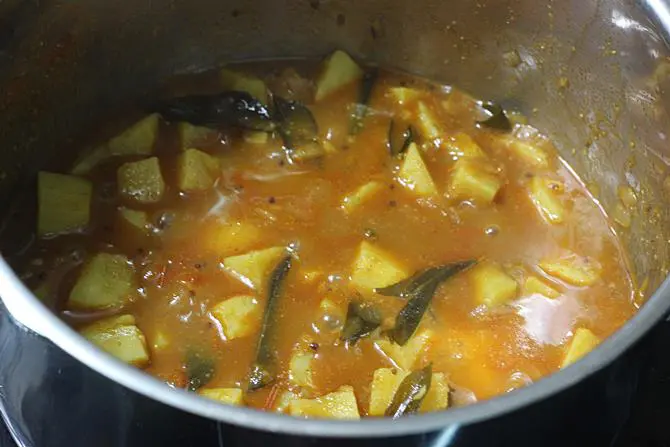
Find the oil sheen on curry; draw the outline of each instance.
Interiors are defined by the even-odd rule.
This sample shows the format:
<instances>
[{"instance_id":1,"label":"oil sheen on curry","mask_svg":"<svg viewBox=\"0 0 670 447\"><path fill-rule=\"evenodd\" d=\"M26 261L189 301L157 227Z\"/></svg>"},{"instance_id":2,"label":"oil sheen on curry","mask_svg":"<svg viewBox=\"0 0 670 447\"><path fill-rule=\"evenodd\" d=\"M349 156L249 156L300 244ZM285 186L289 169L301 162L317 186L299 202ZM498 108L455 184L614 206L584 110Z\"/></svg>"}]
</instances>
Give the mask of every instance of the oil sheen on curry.
<instances>
[{"instance_id":1,"label":"oil sheen on curry","mask_svg":"<svg viewBox=\"0 0 670 447\"><path fill-rule=\"evenodd\" d=\"M478 100L459 90L381 68L361 66L340 50L321 61L284 61L239 65L170 80L140 116L130 116L123 128L101 133L103 142L82 150L68 172L39 172L36 238L28 252L15 261L27 284L86 338L110 354L172 385L224 403L313 418L397 417L466 405L523 387L573 363L616 330L637 311L626 258L605 214L545 136L495 103Z\"/></svg>"}]
</instances>

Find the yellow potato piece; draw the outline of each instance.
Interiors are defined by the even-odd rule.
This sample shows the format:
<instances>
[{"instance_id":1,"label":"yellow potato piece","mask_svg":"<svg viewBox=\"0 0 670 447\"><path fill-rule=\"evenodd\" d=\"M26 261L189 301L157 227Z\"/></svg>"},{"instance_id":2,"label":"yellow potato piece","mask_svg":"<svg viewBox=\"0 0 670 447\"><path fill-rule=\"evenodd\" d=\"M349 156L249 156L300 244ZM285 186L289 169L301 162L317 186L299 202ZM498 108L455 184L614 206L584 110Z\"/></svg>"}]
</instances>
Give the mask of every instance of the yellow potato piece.
<instances>
[{"instance_id":1,"label":"yellow potato piece","mask_svg":"<svg viewBox=\"0 0 670 447\"><path fill-rule=\"evenodd\" d=\"M180 122L178 126L178 131L181 144L181 149L184 150L191 148L199 148L211 136L217 131L206 127L199 126L195 126L187 122Z\"/></svg>"},{"instance_id":2,"label":"yellow potato piece","mask_svg":"<svg viewBox=\"0 0 670 447\"><path fill-rule=\"evenodd\" d=\"M146 204L159 202L162 199L166 186L162 176L159 161L157 157L152 157L147 159L135 162L126 163L120 166L117 172L117 181L120 194L141 204Z\"/></svg>"},{"instance_id":3,"label":"yellow potato piece","mask_svg":"<svg viewBox=\"0 0 670 447\"><path fill-rule=\"evenodd\" d=\"M99 164L108 159L115 156L140 155L149 155L153 153L155 142L158 134L159 122L159 118L158 114L151 114L142 119L131 126L115 137L111 139L104 144L95 148L76 162L74 167L71 172L77 175L81 175L86 174Z\"/></svg>"},{"instance_id":4,"label":"yellow potato piece","mask_svg":"<svg viewBox=\"0 0 670 447\"><path fill-rule=\"evenodd\" d=\"M349 55L341 50L337 50L330 55L325 61L321 72L317 80L315 100L319 101L347 85L363 77L363 71Z\"/></svg>"},{"instance_id":5,"label":"yellow potato piece","mask_svg":"<svg viewBox=\"0 0 670 447\"><path fill-rule=\"evenodd\" d=\"M433 113L425 103L419 101L418 106L418 127L423 137L434 142L439 140L443 137L443 133Z\"/></svg>"},{"instance_id":6,"label":"yellow potato piece","mask_svg":"<svg viewBox=\"0 0 670 447\"><path fill-rule=\"evenodd\" d=\"M390 404L401 383L410 372L389 368L382 368L375 370L370 389L370 393L369 416L383 416ZM422 413L447 409L449 401L449 386L443 373L433 373L430 387L419 409Z\"/></svg>"},{"instance_id":7,"label":"yellow potato piece","mask_svg":"<svg viewBox=\"0 0 670 447\"><path fill-rule=\"evenodd\" d=\"M263 310L255 297L243 295L230 298L217 304L211 311L211 314L221 323L225 337L230 340L247 336L252 334L257 331L261 321Z\"/></svg>"},{"instance_id":8,"label":"yellow potato piece","mask_svg":"<svg viewBox=\"0 0 670 447\"><path fill-rule=\"evenodd\" d=\"M505 304L516 297L518 286L516 281L502 270L499 265L491 262L478 264L470 273L473 283L475 298L478 303L489 307L493 307Z\"/></svg>"},{"instance_id":9,"label":"yellow potato piece","mask_svg":"<svg viewBox=\"0 0 670 447\"><path fill-rule=\"evenodd\" d=\"M522 289L521 296L530 296L536 294L544 296L548 298L558 298L561 294L561 293L538 278L534 276L529 276L525 281Z\"/></svg>"},{"instance_id":10,"label":"yellow potato piece","mask_svg":"<svg viewBox=\"0 0 670 447\"><path fill-rule=\"evenodd\" d=\"M416 195L424 197L436 196L438 192L434 182L420 153L416 144L412 143L408 148L399 172L398 177L402 184Z\"/></svg>"},{"instance_id":11,"label":"yellow potato piece","mask_svg":"<svg viewBox=\"0 0 670 447\"><path fill-rule=\"evenodd\" d=\"M92 184L87 180L74 176L45 172L38 172L38 213L37 230L38 236L67 233L83 229L88 226L90 217L90 205L92 194Z\"/></svg>"},{"instance_id":12,"label":"yellow potato piece","mask_svg":"<svg viewBox=\"0 0 670 447\"><path fill-rule=\"evenodd\" d=\"M142 119L131 126L117 136L108 141L106 145L110 155L147 155L152 154L155 142L158 134L159 116L156 114L151 114Z\"/></svg>"},{"instance_id":13,"label":"yellow potato piece","mask_svg":"<svg viewBox=\"0 0 670 447\"><path fill-rule=\"evenodd\" d=\"M314 353L298 350L292 354L289 364L289 379L296 385L303 387L308 387L310 388L314 386L313 379L313 370L312 363L315 357Z\"/></svg>"},{"instance_id":14,"label":"yellow potato piece","mask_svg":"<svg viewBox=\"0 0 670 447\"><path fill-rule=\"evenodd\" d=\"M282 256L287 250L283 247L272 247L266 249L254 251L241 255L227 257L223 261L223 265L226 270L250 288L257 290L262 289L269 274L279 261Z\"/></svg>"},{"instance_id":15,"label":"yellow potato piece","mask_svg":"<svg viewBox=\"0 0 670 447\"><path fill-rule=\"evenodd\" d=\"M548 222L554 224L559 224L563 222L565 218L565 209L561 197L564 187L560 182L546 178L536 176L531 179L529 186L531 199L541 216Z\"/></svg>"},{"instance_id":16,"label":"yellow potato piece","mask_svg":"<svg viewBox=\"0 0 670 447\"><path fill-rule=\"evenodd\" d=\"M360 418L356 398L352 386L342 386L336 391L326 395L313 399L297 399L290 402L289 407L289 413L293 416L312 418L358 419Z\"/></svg>"},{"instance_id":17,"label":"yellow potato piece","mask_svg":"<svg viewBox=\"0 0 670 447\"><path fill-rule=\"evenodd\" d=\"M593 350L600 343L600 339L593 334L589 329L583 328L576 329L576 331L563 360L561 368L564 368L575 362Z\"/></svg>"},{"instance_id":18,"label":"yellow potato piece","mask_svg":"<svg viewBox=\"0 0 670 447\"><path fill-rule=\"evenodd\" d=\"M77 309L102 309L121 306L132 297L136 289L133 266L129 262L128 258L119 254L99 253L90 259L84 266L77 280L70 293L67 303L68 308Z\"/></svg>"},{"instance_id":19,"label":"yellow potato piece","mask_svg":"<svg viewBox=\"0 0 670 447\"><path fill-rule=\"evenodd\" d=\"M178 186L181 191L186 192L191 192L207 190L212 188L220 173L220 161L216 158L206 153L196 149L186 149L186 150L179 155L177 162L177 168Z\"/></svg>"},{"instance_id":20,"label":"yellow potato piece","mask_svg":"<svg viewBox=\"0 0 670 447\"><path fill-rule=\"evenodd\" d=\"M212 388L208 389L201 389L198 394L209 399L215 400L226 404L233 405L242 405L243 403L244 394L242 390L238 388Z\"/></svg>"},{"instance_id":21,"label":"yellow potato piece","mask_svg":"<svg viewBox=\"0 0 670 447\"><path fill-rule=\"evenodd\" d=\"M243 253L248 250L262 239L262 233L256 226L248 222L242 221L236 221L223 224L216 223L205 230L205 237L202 238L206 250L225 256L233 255Z\"/></svg>"},{"instance_id":22,"label":"yellow potato piece","mask_svg":"<svg viewBox=\"0 0 670 447\"><path fill-rule=\"evenodd\" d=\"M149 361L149 356L144 335L135 324L135 318L130 315L122 315L101 320L86 327L80 331L81 335L104 351L116 357L120 360L139 367L145 366Z\"/></svg>"},{"instance_id":23,"label":"yellow potato piece","mask_svg":"<svg viewBox=\"0 0 670 447\"><path fill-rule=\"evenodd\" d=\"M379 181L371 181L361 186L342 200L342 207L345 212L350 213L360 206L373 198L384 189L384 184Z\"/></svg>"},{"instance_id":24,"label":"yellow potato piece","mask_svg":"<svg viewBox=\"0 0 670 447\"><path fill-rule=\"evenodd\" d=\"M380 288L388 286L408 277L409 273L404 266L391 255L380 248L364 240L360 245L356 258L353 263L351 277L351 285L362 291L369 292L376 288Z\"/></svg>"},{"instance_id":25,"label":"yellow potato piece","mask_svg":"<svg viewBox=\"0 0 670 447\"><path fill-rule=\"evenodd\" d=\"M402 105L404 105L408 103L419 98L420 94L418 90L412 88L402 87L391 87L388 91L387 95L388 95L395 99L395 101Z\"/></svg>"},{"instance_id":26,"label":"yellow potato piece","mask_svg":"<svg viewBox=\"0 0 670 447\"><path fill-rule=\"evenodd\" d=\"M602 269L601 265L594 259L570 252L556 259L547 259L540 262L539 267L549 275L564 281L569 284L582 287L589 286L595 283L600 277Z\"/></svg>"},{"instance_id":27,"label":"yellow potato piece","mask_svg":"<svg viewBox=\"0 0 670 447\"><path fill-rule=\"evenodd\" d=\"M430 388L420 407L419 411L424 412L437 411L446 409L449 405L449 398L450 388L446 376L442 373L433 373Z\"/></svg>"},{"instance_id":28,"label":"yellow potato piece","mask_svg":"<svg viewBox=\"0 0 670 447\"><path fill-rule=\"evenodd\" d=\"M410 338L410 339L403 347L385 339L379 340L375 342L376 347L379 349L400 368L407 371L411 370L414 366L421 354L425 352L433 341L435 335L433 331L429 330L422 330Z\"/></svg>"},{"instance_id":29,"label":"yellow potato piece","mask_svg":"<svg viewBox=\"0 0 670 447\"><path fill-rule=\"evenodd\" d=\"M236 72L225 68L220 71L220 78L221 86L226 90L231 90L245 92L262 103L268 105L268 98L267 87L261 79L253 76Z\"/></svg>"},{"instance_id":30,"label":"yellow potato piece","mask_svg":"<svg viewBox=\"0 0 670 447\"><path fill-rule=\"evenodd\" d=\"M448 192L450 197L455 200L470 200L479 203L487 204L492 202L497 194L502 185L500 178L495 174L491 168L486 165L472 162L468 159L464 158L457 161L452 170L448 185Z\"/></svg>"},{"instance_id":31,"label":"yellow potato piece","mask_svg":"<svg viewBox=\"0 0 670 447\"><path fill-rule=\"evenodd\" d=\"M273 406L273 410L278 413L287 413L290 405L294 401L300 399L299 395L291 391L286 391L282 392L276 400Z\"/></svg>"},{"instance_id":32,"label":"yellow potato piece","mask_svg":"<svg viewBox=\"0 0 670 447\"><path fill-rule=\"evenodd\" d=\"M508 150L520 160L527 165L538 168L545 169L549 167L549 157L546 151L535 145L529 142L512 137L507 137L505 141L505 145Z\"/></svg>"},{"instance_id":33,"label":"yellow potato piece","mask_svg":"<svg viewBox=\"0 0 670 447\"><path fill-rule=\"evenodd\" d=\"M119 215L123 222L135 230L143 234L148 234L150 229L149 225L149 219L147 213L143 211L131 209L122 206L119 210Z\"/></svg>"},{"instance_id":34,"label":"yellow potato piece","mask_svg":"<svg viewBox=\"0 0 670 447\"><path fill-rule=\"evenodd\" d=\"M445 143L445 147L451 159L455 161L462 158L485 158L486 154L482 149L469 135L462 132L459 132L448 138Z\"/></svg>"}]
</instances>

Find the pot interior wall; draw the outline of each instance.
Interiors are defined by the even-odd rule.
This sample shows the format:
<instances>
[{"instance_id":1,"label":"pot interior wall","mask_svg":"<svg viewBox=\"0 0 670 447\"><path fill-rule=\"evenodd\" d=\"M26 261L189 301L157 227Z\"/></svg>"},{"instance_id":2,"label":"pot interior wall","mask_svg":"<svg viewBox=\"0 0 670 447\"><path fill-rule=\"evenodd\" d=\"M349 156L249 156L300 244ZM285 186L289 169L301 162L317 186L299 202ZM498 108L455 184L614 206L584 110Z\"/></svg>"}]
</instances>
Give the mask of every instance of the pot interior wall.
<instances>
[{"instance_id":1,"label":"pot interior wall","mask_svg":"<svg viewBox=\"0 0 670 447\"><path fill-rule=\"evenodd\" d=\"M522 0L441 1L435 0L291 0L243 1L186 0L114 2L98 0L40 1L9 0L0 4L0 42L0 200L6 210L13 197L33 183L36 170L72 160L71 150L86 140L86 131L151 91L170 74L196 71L233 60L284 57L321 56L338 46L363 59L460 86L476 96L497 100L526 114L530 122L550 135L609 212L617 205L617 188L623 184L632 187L639 199L633 211L630 230L617 225L628 248L639 283L652 293L667 274L670 229L666 202L670 189L666 135L668 125L666 79L670 75L665 40L649 5L659 7L660 1L633 7L629 1L566 0L562 2ZM506 63L505 55L515 50L522 62L514 67ZM4 242L17 240L10 224L4 231Z\"/></svg>"}]
</instances>

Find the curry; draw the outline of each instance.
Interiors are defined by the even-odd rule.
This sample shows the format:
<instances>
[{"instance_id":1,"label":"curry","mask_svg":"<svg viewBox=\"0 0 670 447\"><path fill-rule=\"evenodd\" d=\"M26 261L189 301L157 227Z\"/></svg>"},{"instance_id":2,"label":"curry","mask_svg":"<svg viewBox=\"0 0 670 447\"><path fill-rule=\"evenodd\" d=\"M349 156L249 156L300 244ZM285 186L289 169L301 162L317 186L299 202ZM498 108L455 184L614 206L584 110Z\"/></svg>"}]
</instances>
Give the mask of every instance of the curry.
<instances>
[{"instance_id":1,"label":"curry","mask_svg":"<svg viewBox=\"0 0 670 447\"><path fill-rule=\"evenodd\" d=\"M293 61L248 63L170 80L137 121L99 145L82 150L69 171L38 173L36 238L29 249L14 261L25 282L86 338L109 353L170 384L231 405L241 405L303 417L354 419L361 417L396 417L466 405L523 387L573 363L624 324L637 311L625 254L605 214L547 137L526 123L526 118L495 103L477 100L458 89L378 67L363 66L338 50L321 62Z\"/></svg>"}]
</instances>

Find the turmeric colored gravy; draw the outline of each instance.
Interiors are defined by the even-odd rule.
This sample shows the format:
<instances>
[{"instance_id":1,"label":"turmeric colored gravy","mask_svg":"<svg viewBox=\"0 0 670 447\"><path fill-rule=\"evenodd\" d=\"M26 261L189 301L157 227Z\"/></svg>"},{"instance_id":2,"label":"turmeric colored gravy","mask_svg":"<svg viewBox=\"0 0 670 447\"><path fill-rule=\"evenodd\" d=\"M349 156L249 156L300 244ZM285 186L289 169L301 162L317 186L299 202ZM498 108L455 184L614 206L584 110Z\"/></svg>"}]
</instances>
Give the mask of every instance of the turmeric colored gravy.
<instances>
[{"instance_id":1,"label":"turmeric colored gravy","mask_svg":"<svg viewBox=\"0 0 670 447\"><path fill-rule=\"evenodd\" d=\"M47 222L48 192L40 189L40 237L33 245L24 267L26 282L56 303L63 316L99 347L177 387L185 387L222 402L309 417L395 416L468 404L526 386L577 360L634 315L633 287L622 248L601 209L557 153L550 140L512 114L476 100L459 90L390 71L361 68L340 51L318 66L310 63L247 64L176 80L171 88L181 94L227 89L245 92L266 106L272 122L268 131L256 130L262 124L188 125L159 110L136 125L145 129L110 143L93 159L88 151L67 178L91 187L90 216L78 223ZM47 175L40 174L41 189L58 190ZM73 260L64 250L75 245L81 255ZM417 381L419 392L411 393L411 380ZM281 99L288 112L280 116Z\"/></svg>"}]
</instances>

